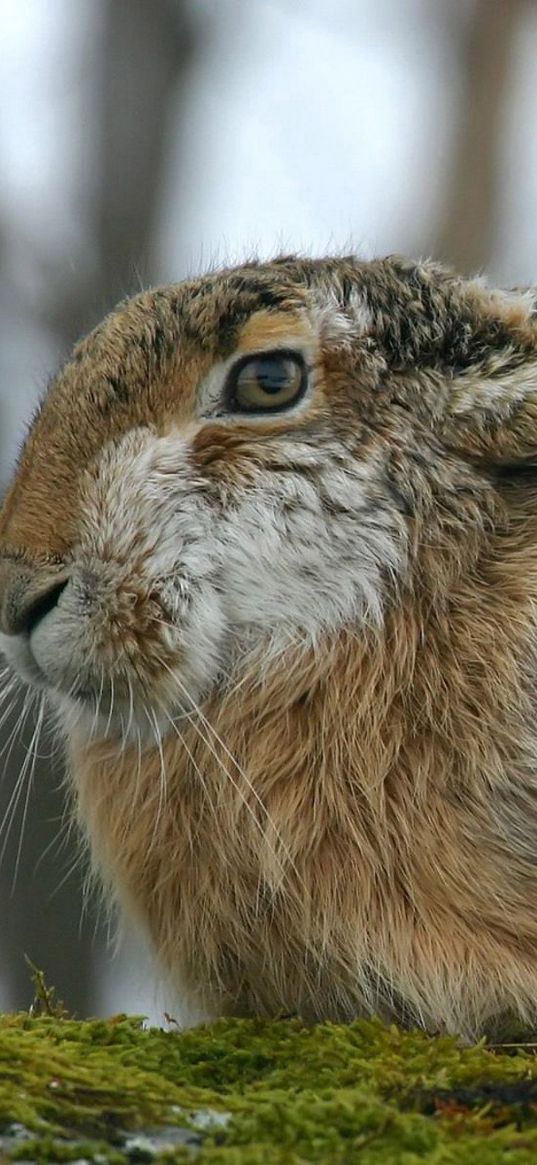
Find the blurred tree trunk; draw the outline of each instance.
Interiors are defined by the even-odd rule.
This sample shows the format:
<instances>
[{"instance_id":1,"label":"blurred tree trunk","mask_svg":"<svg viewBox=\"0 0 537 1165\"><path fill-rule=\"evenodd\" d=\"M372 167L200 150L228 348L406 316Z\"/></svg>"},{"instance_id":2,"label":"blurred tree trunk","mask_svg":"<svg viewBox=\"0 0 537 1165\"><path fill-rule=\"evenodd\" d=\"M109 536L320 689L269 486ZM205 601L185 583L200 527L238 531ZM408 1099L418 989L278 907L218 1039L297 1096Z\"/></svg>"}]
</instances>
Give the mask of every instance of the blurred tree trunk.
<instances>
[{"instance_id":1,"label":"blurred tree trunk","mask_svg":"<svg viewBox=\"0 0 537 1165\"><path fill-rule=\"evenodd\" d=\"M168 154L171 122L177 110L181 114L195 58L196 42L187 17L187 5L179 0L108 0L105 7L95 79L95 101L88 120L94 136L95 186L91 204L91 234L94 264L92 272L78 272L73 282L59 283L51 296L48 321L60 337L65 350L120 300L156 278L152 253L153 234L159 213L163 176Z\"/></svg>"},{"instance_id":2,"label":"blurred tree trunk","mask_svg":"<svg viewBox=\"0 0 537 1165\"><path fill-rule=\"evenodd\" d=\"M135 280L153 278L151 247L160 205L162 178L168 152L170 123L175 109L181 111L189 80L194 45L182 4L172 0L113 0L108 4L104 40L106 45L99 96L99 141L102 179L96 205L95 233L100 245L100 284L108 307L121 297L132 292Z\"/></svg>"},{"instance_id":3,"label":"blurred tree trunk","mask_svg":"<svg viewBox=\"0 0 537 1165\"><path fill-rule=\"evenodd\" d=\"M58 338L60 351L67 352L76 337L89 329L118 299L138 287L139 281L154 278L151 250L169 138L170 119L188 85L194 43L187 24L186 5L176 0L108 0L104 7L100 46L96 60L93 107L88 110L88 124L80 127L95 160L91 242L94 264L92 271L55 272L46 304L40 306L41 320ZM91 1009L94 920L81 921L81 880L72 878L58 891L64 873L76 861L76 843L66 842L60 866L54 856L54 842L64 807L64 796L58 788L62 763L39 758L29 799L21 859L11 905L4 908L1 958L11 1006L24 1007L32 999L24 952L42 969L72 1010L83 1016ZM22 811L17 816L0 870L0 888L4 903L10 902L12 874L17 858ZM0 820L5 811L26 753L22 744L16 744L0 788ZM2 745L13 721L1 730ZM48 846L51 852L35 867Z\"/></svg>"},{"instance_id":4,"label":"blurred tree trunk","mask_svg":"<svg viewBox=\"0 0 537 1165\"><path fill-rule=\"evenodd\" d=\"M451 174L436 249L438 256L454 265L461 273L472 273L489 264L495 236L504 109L512 70L514 37L527 0L475 0L461 49L462 73L461 113L458 133L455 138Z\"/></svg>"}]
</instances>

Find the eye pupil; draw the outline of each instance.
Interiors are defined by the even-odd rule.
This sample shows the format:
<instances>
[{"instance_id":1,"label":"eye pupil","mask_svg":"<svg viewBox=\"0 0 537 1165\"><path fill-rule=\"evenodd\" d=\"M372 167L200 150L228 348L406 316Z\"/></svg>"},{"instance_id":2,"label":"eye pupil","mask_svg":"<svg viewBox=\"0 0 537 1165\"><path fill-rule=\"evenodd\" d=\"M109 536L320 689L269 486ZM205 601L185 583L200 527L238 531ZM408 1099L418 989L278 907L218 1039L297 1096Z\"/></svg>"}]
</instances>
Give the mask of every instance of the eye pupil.
<instances>
[{"instance_id":1,"label":"eye pupil","mask_svg":"<svg viewBox=\"0 0 537 1165\"><path fill-rule=\"evenodd\" d=\"M276 394L280 392L286 387L291 375L293 375L293 369L288 360L261 360L255 361L254 370L254 375L263 391L269 394Z\"/></svg>"}]
</instances>

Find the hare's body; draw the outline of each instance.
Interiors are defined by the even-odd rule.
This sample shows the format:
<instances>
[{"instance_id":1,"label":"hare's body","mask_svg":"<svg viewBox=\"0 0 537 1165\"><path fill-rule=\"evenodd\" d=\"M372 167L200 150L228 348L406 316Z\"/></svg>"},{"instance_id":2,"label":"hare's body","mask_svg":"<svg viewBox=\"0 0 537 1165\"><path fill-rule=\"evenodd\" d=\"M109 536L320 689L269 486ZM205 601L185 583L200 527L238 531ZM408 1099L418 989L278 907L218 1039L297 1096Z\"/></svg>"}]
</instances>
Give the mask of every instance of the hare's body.
<instances>
[{"instance_id":1,"label":"hare's body","mask_svg":"<svg viewBox=\"0 0 537 1165\"><path fill-rule=\"evenodd\" d=\"M537 1023L537 503L537 337L532 295L495 293L426 265L287 260L240 269L139 297L122 307L80 346L52 388L34 425L2 515L2 624L6 654L25 679L47 689L66 733L80 818L105 881L149 930L162 961L184 992L210 1014L298 1012L309 1018L342 1018L373 1012L471 1036L516 1019Z\"/></svg>"}]
</instances>

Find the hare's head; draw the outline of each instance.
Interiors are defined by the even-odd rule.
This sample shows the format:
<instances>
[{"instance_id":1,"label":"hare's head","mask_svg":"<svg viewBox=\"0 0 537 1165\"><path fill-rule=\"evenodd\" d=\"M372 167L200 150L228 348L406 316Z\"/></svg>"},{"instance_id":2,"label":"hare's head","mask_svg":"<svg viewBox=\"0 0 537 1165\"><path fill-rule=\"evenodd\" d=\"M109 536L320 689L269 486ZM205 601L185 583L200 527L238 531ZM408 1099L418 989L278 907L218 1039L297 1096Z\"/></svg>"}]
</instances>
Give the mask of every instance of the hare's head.
<instances>
[{"instance_id":1,"label":"hare's head","mask_svg":"<svg viewBox=\"0 0 537 1165\"><path fill-rule=\"evenodd\" d=\"M102 866L149 926L165 963L214 1003L255 1010L300 1009L317 1016L349 1016L362 1009L410 1015L429 1026L474 1032L510 1008L529 1016L537 995L535 728L537 568L537 330L531 292L495 292L430 265L349 259L291 260L246 266L140 295L121 306L81 344L50 387L30 430L0 521L0 628L7 661L25 682L45 691L69 740L81 815Z\"/></svg>"},{"instance_id":2,"label":"hare's head","mask_svg":"<svg viewBox=\"0 0 537 1165\"><path fill-rule=\"evenodd\" d=\"M246 655L262 650L264 662L279 659L284 670L286 649L317 646L326 634L378 624L403 587L415 585L418 560L432 547L440 571L471 555L498 502L498 478L506 467L528 463L537 446L536 339L530 296L495 294L430 266L414 266L395 259L369 263L348 260L286 261L252 265L141 295L125 303L82 343L51 386L33 423L3 510L1 529L1 643L12 666L27 682L46 689L69 723L73 716L96 732L165 731L171 716L226 684Z\"/></svg>"}]
</instances>

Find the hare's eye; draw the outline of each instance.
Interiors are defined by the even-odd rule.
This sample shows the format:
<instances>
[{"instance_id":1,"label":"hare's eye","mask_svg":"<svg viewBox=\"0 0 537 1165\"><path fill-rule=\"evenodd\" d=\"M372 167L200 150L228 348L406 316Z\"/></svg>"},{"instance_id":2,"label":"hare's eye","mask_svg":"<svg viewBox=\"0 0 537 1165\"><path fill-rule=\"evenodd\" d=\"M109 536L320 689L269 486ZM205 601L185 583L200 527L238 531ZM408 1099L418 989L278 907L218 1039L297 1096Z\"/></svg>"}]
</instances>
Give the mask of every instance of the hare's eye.
<instances>
[{"instance_id":1,"label":"hare's eye","mask_svg":"<svg viewBox=\"0 0 537 1165\"><path fill-rule=\"evenodd\" d=\"M302 359L297 353L280 352L269 354L263 354L245 359L231 371L227 386L227 395L228 407L237 412L263 412L284 409L294 403L302 394L306 385L306 369Z\"/></svg>"}]
</instances>

